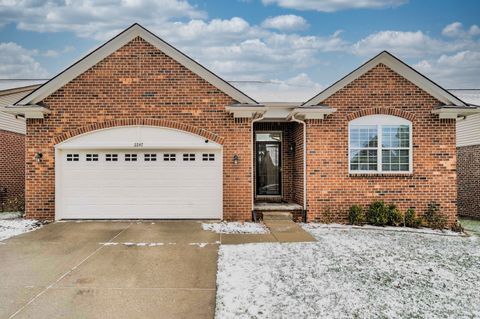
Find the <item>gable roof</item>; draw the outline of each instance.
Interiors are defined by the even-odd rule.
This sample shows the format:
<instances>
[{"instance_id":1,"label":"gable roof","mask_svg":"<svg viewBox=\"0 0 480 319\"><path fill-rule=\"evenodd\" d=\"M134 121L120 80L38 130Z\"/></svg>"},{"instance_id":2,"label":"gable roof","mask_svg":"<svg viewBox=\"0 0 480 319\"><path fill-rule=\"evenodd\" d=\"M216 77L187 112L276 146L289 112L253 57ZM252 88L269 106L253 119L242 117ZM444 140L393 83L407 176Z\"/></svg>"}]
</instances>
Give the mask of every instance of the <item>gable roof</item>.
<instances>
[{"instance_id":1,"label":"gable roof","mask_svg":"<svg viewBox=\"0 0 480 319\"><path fill-rule=\"evenodd\" d=\"M387 51L383 51L350 73L303 104L302 106L312 106L320 103L367 72L372 69L380 63L385 65L426 92L434 97L444 104L450 106L468 106L467 104L455 96L451 93L423 75Z\"/></svg>"},{"instance_id":2,"label":"gable roof","mask_svg":"<svg viewBox=\"0 0 480 319\"><path fill-rule=\"evenodd\" d=\"M27 96L14 104L19 106L36 104L87 70L137 37L140 37L160 50L164 53L231 97L240 103L258 104L257 102L203 66L161 39L157 36L140 25L136 23L131 26L84 57L47 82Z\"/></svg>"}]
</instances>

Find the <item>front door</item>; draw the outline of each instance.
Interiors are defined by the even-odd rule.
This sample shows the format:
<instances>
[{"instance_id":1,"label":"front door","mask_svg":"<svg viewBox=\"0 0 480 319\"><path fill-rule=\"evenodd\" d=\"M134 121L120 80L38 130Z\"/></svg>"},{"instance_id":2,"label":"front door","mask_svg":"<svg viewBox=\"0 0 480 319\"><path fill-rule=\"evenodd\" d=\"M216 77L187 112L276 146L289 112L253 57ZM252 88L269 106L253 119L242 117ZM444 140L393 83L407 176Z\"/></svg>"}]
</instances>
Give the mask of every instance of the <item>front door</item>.
<instances>
[{"instance_id":1,"label":"front door","mask_svg":"<svg viewBox=\"0 0 480 319\"><path fill-rule=\"evenodd\" d=\"M277 196L281 195L281 132L256 132L256 194L260 196Z\"/></svg>"}]
</instances>

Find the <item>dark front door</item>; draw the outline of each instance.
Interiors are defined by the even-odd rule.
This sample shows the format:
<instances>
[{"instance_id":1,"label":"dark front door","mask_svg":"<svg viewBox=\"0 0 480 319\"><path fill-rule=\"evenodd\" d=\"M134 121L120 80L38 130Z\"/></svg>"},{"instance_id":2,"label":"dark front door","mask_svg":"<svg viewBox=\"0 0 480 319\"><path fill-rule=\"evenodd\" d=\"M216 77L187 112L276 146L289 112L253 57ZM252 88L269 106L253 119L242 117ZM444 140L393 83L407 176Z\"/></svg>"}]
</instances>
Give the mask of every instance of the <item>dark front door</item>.
<instances>
[{"instance_id":1,"label":"dark front door","mask_svg":"<svg viewBox=\"0 0 480 319\"><path fill-rule=\"evenodd\" d=\"M281 141L256 141L256 195L281 195Z\"/></svg>"}]
</instances>

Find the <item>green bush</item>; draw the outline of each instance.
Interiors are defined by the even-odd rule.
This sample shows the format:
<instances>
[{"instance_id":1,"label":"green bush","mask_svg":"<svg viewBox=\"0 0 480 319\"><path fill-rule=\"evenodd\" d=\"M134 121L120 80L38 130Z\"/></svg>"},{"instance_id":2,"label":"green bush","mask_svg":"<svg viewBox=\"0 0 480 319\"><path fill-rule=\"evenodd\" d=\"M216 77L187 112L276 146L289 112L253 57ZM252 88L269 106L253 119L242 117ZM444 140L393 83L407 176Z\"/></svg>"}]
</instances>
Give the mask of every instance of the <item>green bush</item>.
<instances>
[{"instance_id":1,"label":"green bush","mask_svg":"<svg viewBox=\"0 0 480 319\"><path fill-rule=\"evenodd\" d=\"M426 211L423 216L427 226L433 229L445 229L447 224L447 220L445 216L441 215L440 212L439 206L437 203L433 202L428 204L428 207Z\"/></svg>"},{"instance_id":2,"label":"green bush","mask_svg":"<svg viewBox=\"0 0 480 319\"><path fill-rule=\"evenodd\" d=\"M463 233L465 230L463 226L457 221L456 223L451 226L451 230L454 232Z\"/></svg>"},{"instance_id":3,"label":"green bush","mask_svg":"<svg viewBox=\"0 0 480 319\"><path fill-rule=\"evenodd\" d=\"M408 208L405 214L405 219L404 223L406 227L417 228L418 228L421 226L422 222L421 218L417 217L416 214L415 210L412 208Z\"/></svg>"},{"instance_id":4,"label":"green bush","mask_svg":"<svg viewBox=\"0 0 480 319\"><path fill-rule=\"evenodd\" d=\"M367 222L370 224L377 226L384 226L388 223L389 211L389 207L382 201L376 201L369 205L369 208L367 214Z\"/></svg>"},{"instance_id":5,"label":"green bush","mask_svg":"<svg viewBox=\"0 0 480 319\"><path fill-rule=\"evenodd\" d=\"M1 207L0 211L5 212L19 212L24 213L25 209L25 202L23 197L19 196L18 197L8 198L5 202L1 203Z\"/></svg>"},{"instance_id":6,"label":"green bush","mask_svg":"<svg viewBox=\"0 0 480 319\"><path fill-rule=\"evenodd\" d=\"M365 215L362 207L358 205L352 205L349 209L349 223L353 225L362 225L364 222L365 224Z\"/></svg>"},{"instance_id":7,"label":"green bush","mask_svg":"<svg viewBox=\"0 0 480 319\"><path fill-rule=\"evenodd\" d=\"M390 226L399 226L403 224L404 222L404 217L401 211L393 204L392 204L388 206L388 220L387 224Z\"/></svg>"}]
</instances>

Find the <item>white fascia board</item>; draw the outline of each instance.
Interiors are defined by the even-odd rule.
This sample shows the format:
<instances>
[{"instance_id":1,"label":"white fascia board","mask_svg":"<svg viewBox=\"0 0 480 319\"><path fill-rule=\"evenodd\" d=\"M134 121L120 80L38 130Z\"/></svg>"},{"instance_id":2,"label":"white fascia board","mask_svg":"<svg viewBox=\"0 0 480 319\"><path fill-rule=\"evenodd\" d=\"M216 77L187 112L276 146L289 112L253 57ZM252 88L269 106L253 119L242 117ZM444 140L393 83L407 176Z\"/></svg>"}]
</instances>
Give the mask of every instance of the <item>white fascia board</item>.
<instances>
[{"instance_id":1,"label":"white fascia board","mask_svg":"<svg viewBox=\"0 0 480 319\"><path fill-rule=\"evenodd\" d=\"M43 119L45 114L50 114L51 112L52 111L42 106L34 105L30 105L28 106L19 106L21 107L12 106L0 108L0 111L11 114L15 115L19 115L23 116L27 119Z\"/></svg>"},{"instance_id":2,"label":"white fascia board","mask_svg":"<svg viewBox=\"0 0 480 319\"><path fill-rule=\"evenodd\" d=\"M290 114L289 118L294 117L301 117L306 120L311 119L323 119L328 115L332 114L337 111L336 110L335 108L313 108L300 107L293 109L290 113Z\"/></svg>"},{"instance_id":3,"label":"white fascia board","mask_svg":"<svg viewBox=\"0 0 480 319\"><path fill-rule=\"evenodd\" d=\"M255 106L249 105L241 106L235 105L237 106L226 106L226 108L227 112L232 113L235 119L236 118L253 118L258 114L264 114L267 110L264 106L260 106L260 105Z\"/></svg>"},{"instance_id":4,"label":"white fascia board","mask_svg":"<svg viewBox=\"0 0 480 319\"><path fill-rule=\"evenodd\" d=\"M317 105L367 72L379 64L383 64L428 93L446 105L466 106L466 104L449 92L427 78L397 58L385 51L370 60L314 97L305 103L304 106L312 106Z\"/></svg>"},{"instance_id":5,"label":"white fascia board","mask_svg":"<svg viewBox=\"0 0 480 319\"><path fill-rule=\"evenodd\" d=\"M440 107L442 108L438 108L431 111L433 114L438 114L440 119L455 119L459 117L465 117L470 115L479 114L480 114L480 107L472 107L470 108L466 107L462 108L448 107Z\"/></svg>"},{"instance_id":6,"label":"white fascia board","mask_svg":"<svg viewBox=\"0 0 480 319\"><path fill-rule=\"evenodd\" d=\"M137 37L140 37L154 46L164 53L190 70L240 103L246 103L257 104L257 102L228 83L192 59L165 42L149 31L136 24L127 29L86 56L52 79L15 104L26 105L38 103L60 88L86 71Z\"/></svg>"}]
</instances>

